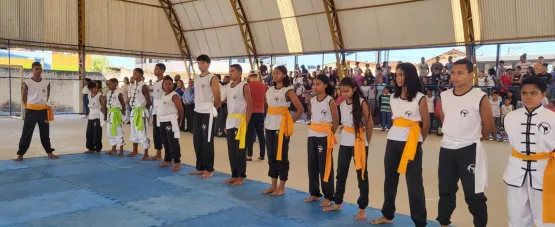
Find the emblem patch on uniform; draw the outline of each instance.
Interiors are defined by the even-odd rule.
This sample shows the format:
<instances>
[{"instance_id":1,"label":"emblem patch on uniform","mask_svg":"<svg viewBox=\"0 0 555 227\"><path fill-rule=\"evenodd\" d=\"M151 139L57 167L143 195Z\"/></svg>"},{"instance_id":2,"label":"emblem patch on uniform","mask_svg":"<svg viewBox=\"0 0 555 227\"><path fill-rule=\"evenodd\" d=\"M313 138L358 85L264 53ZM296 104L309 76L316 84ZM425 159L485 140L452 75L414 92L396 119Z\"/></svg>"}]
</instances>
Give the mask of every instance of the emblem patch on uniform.
<instances>
[{"instance_id":1,"label":"emblem patch on uniform","mask_svg":"<svg viewBox=\"0 0 555 227\"><path fill-rule=\"evenodd\" d=\"M277 103L279 101L279 97L277 96L275 96L274 99Z\"/></svg>"},{"instance_id":2,"label":"emblem patch on uniform","mask_svg":"<svg viewBox=\"0 0 555 227\"><path fill-rule=\"evenodd\" d=\"M168 103L165 101L164 100L163 105L166 105Z\"/></svg>"},{"instance_id":3,"label":"emblem patch on uniform","mask_svg":"<svg viewBox=\"0 0 555 227\"><path fill-rule=\"evenodd\" d=\"M96 126L96 122L93 122L93 126Z\"/></svg>"},{"instance_id":4,"label":"emblem patch on uniform","mask_svg":"<svg viewBox=\"0 0 555 227\"><path fill-rule=\"evenodd\" d=\"M237 135L237 132L239 131L235 130L234 133L234 135Z\"/></svg>"},{"instance_id":5,"label":"emblem patch on uniform","mask_svg":"<svg viewBox=\"0 0 555 227\"><path fill-rule=\"evenodd\" d=\"M469 165L468 165L467 169L470 173L474 174L475 172L475 164L471 164Z\"/></svg>"},{"instance_id":6,"label":"emblem patch on uniform","mask_svg":"<svg viewBox=\"0 0 555 227\"><path fill-rule=\"evenodd\" d=\"M468 111L463 109L463 110L460 111L460 115L464 117L466 117L470 114L469 113Z\"/></svg>"},{"instance_id":7,"label":"emblem patch on uniform","mask_svg":"<svg viewBox=\"0 0 555 227\"><path fill-rule=\"evenodd\" d=\"M204 88L206 86L203 84L201 84L201 87Z\"/></svg>"},{"instance_id":8,"label":"emblem patch on uniform","mask_svg":"<svg viewBox=\"0 0 555 227\"><path fill-rule=\"evenodd\" d=\"M233 99L236 99L238 97L235 95L233 95Z\"/></svg>"},{"instance_id":9,"label":"emblem patch on uniform","mask_svg":"<svg viewBox=\"0 0 555 227\"><path fill-rule=\"evenodd\" d=\"M203 130L206 130L207 127L206 124L203 124L202 127Z\"/></svg>"},{"instance_id":10,"label":"emblem patch on uniform","mask_svg":"<svg viewBox=\"0 0 555 227\"><path fill-rule=\"evenodd\" d=\"M549 123L545 122L541 122L537 127L538 127L538 131L545 135L549 134L551 130L551 127Z\"/></svg>"},{"instance_id":11,"label":"emblem patch on uniform","mask_svg":"<svg viewBox=\"0 0 555 227\"><path fill-rule=\"evenodd\" d=\"M168 132L172 130L172 127L170 126L166 126L165 130L166 128L166 132L167 130Z\"/></svg>"},{"instance_id":12,"label":"emblem patch on uniform","mask_svg":"<svg viewBox=\"0 0 555 227\"><path fill-rule=\"evenodd\" d=\"M47 90L43 89L42 92L45 93L46 91Z\"/></svg>"},{"instance_id":13,"label":"emblem patch on uniform","mask_svg":"<svg viewBox=\"0 0 555 227\"><path fill-rule=\"evenodd\" d=\"M405 114L406 117L411 117L412 116L412 112L410 111L406 111Z\"/></svg>"},{"instance_id":14,"label":"emblem patch on uniform","mask_svg":"<svg viewBox=\"0 0 555 227\"><path fill-rule=\"evenodd\" d=\"M323 152L323 148L320 144L318 147L318 150L320 153Z\"/></svg>"},{"instance_id":15,"label":"emblem patch on uniform","mask_svg":"<svg viewBox=\"0 0 555 227\"><path fill-rule=\"evenodd\" d=\"M322 110L321 113L321 114L325 116L326 114L327 116L327 111L326 110Z\"/></svg>"}]
</instances>

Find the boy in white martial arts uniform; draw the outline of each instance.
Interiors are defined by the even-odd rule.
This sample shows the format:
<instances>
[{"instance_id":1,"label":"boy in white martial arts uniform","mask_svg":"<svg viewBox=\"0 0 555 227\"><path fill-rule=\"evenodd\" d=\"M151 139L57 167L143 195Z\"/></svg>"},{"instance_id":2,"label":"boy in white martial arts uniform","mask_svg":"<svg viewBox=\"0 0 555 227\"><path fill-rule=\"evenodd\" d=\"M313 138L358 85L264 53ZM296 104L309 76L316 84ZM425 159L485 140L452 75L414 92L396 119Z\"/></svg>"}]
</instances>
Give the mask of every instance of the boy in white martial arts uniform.
<instances>
[{"instance_id":1,"label":"boy in white martial arts uniform","mask_svg":"<svg viewBox=\"0 0 555 227\"><path fill-rule=\"evenodd\" d=\"M158 108L161 104L161 98L164 94L164 90L162 85L164 77L164 73L166 69L166 67L163 63L159 63L155 65L154 73L157 78L157 80L152 84L153 92L152 122L153 130L153 135L154 149L156 150L156 154L150 159L153 161L162 160L161 151L162 147L161 130L160 126L156 123L158 122L157 117ZM173 80L172 85L173 87Z\"/></svg>"},{"instance_id":2,"label":"boy in white martial arts uniform","mask_svg":"<svg viewBox=\"0 0 555 227\"><path fill-rule=\"evenodd\" d=\"M123 147L124 143L123 134L123 124L125 116L126 111L126 107L123 96L124 96L118 88L118 80L115 78L110 79L109 90L106 95L106 105L108 109L107 118L107 135L109 142L112 147L111 150L106 152L107 155L116 154L116 147L118 146L120 150L118 156L123 156L124 154Z\"/></svg>"},{"instance_id":3,"label":"boy in white martial arts uniform","mask_svg":"<svg viewBox=\"0 0 555 227\"><path fill-rule=\"evenodd\" d=\"M130 89L131 94L129 102L132 109L130 114L131 124L131 134L130 138L133 144L133 149L132 153L128 154L127 157L134 157L138 155L138 143L141 143L144 150L144 155L142 159L144 162L149 160L148 150L150 146L150 141L147 135L148 124L149 116L149 111L148 111L151 106L151 101L148 86L145 84L143 74L144 74L143 70L139 68L135 68L133 72L133 76L135 79L135 84L132 89Z\"/></svg>"},{"instance_id":4,"label":"boy in white martial arts uniform","mask_svg":"<svg viewBox=\"0 0 555 227\"><path fill-rule=\"evenodd\" d=\"M439 190L438 215L437 219L442 227L446 227L451 224L451 216L456 206L456 193L458 189L458 181L461 180L468 208L474 219L473 223L477 227L485 227L487 223L487 199L483 192L487 186L487 164L486 155L481 140L488 138L493 129L493 119L492 110L486 93L477 88L473 88L472 82L473 74L473 63L466 59L455 61L452 67L452 81L454 88L441 92L441 99L437 102L441 106L439 115L443 123L442 131L444 135L441 144L438 172L439 182Z\"/></svg>"},{"instance_id":5,"label":"boy in white martial arts uniform","mask_svg":"<svg viewBox=\"0 0 555 227\"><path fill-rule=\"evenodd\" d=\"M503 177L504 182L508 185L507 200L510 227L529 227L536 226L540 227L555 226L555 133L553 129L555 125L555 113L543 107L541 101L546 95L547 83L539 77L532 76L523 80L520 86L521 99L525 107L508 113L504 118L505 130L508 135L512 151L508 164Z\"/></svg>"},{"instance_id":6,"label":"boy in white martial arts uniform","mask_svg":"<svg viewBox=\"0 0 555 227\"><path fill-rule=\"evenodd\" d=\"M86 145L87 151L83 152L86 154L94 153L96 155L100 154L102 147L102 126L104 125L105 117L105 113L106 102L100 87L98 83L89 83L87 86L90 92L88 95L89 105L88 103L89 110L88 121L86 131Z\"/></svg>"},{"instance_id":7,"label":"boy in white martial arts uniform","mask_svg":"<svg viewBox=\"0 0 555 227\"><path fill-rule=\"evenodd\" d=\"M173 89L173 79L167 75L162 81L162 86L164 91L159 100L160 102L157 108L158 117L155 123L160 129L161 143L163 143L165 154L164 161L158 167L170 167L173 160L174 166L171 171L176 172L181 170L180 160L181 154L179 141L180 133L179 129L183 118L184 112L180 97Z\"/></svg>"}]
</instances>

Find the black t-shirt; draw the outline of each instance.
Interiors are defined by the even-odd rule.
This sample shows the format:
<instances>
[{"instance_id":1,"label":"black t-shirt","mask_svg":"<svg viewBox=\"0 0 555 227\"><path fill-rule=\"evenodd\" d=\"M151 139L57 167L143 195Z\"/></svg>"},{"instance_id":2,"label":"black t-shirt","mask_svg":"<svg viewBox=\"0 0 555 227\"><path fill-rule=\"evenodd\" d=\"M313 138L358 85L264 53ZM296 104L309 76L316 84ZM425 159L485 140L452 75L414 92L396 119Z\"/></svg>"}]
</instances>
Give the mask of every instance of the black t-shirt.
<instances>
[{"instance_id":1,"label":"black t-shirt","mask_svg":"<svg viewBox=\"0 0 555 227\"><path fill-rule=\"evenodd\" d=\"M513 77L512 82L511 80L511 84L520 84L518 83L522 75L520 74L515 74Z\"/></svg>"},{"instance_id":2,"label":"black t-shirt","mask_svg":"<svg viewBox=\"0 0 555 227\"><path fill-rule=\"evenodd\" d=\"M446 74L442 74L440 77L440 85L449 85L450 75Z\"/></svg>"},{"instance_id":3,"label":"black t-shirt","mask_svg":"<svg viewBox=\"0 0 555 227\"><path fill-rule=\"evenodd\" d=\"M537 74L536 76L540 77L541 78L549 85L551 84L551 77L552 75L548 73L546 74Z\"/></svg>"},{"instance_id":4,"label":"black t-shirt","mask_svg":"<svg viewBox=\"0 0 555 227\"><path fill-rule=\"evenodd\" d=\"M367 85L370 85L374 84L375 80L375 77L372 75L373 76L367 75L364 77L364 79L367 83Z\"/></svg>"},{"instance_id":5,"label":"black t-shirt","mask_svg":"<svg viewBox=\"0 0 555 227\"><path fill-rule=\"evenodd\" d=\"M438 85L440 79L440 75L438 74L432 74L431 79L431 85Z\"/></svg>"},{"instance_id":6,"label":"black t-shirt","mask_svg":"<svg viewBox=\"0 0 555 227\"><path fill-rule=\"evenodd\" d=\"M395 81L395 74L391 73L387 75L389 76L388 77L389 81Z\"/></svg>"},{"instance_id":7,"label":"black t-shirt","mask_svg":"<svg viewBox=\"0 0 555 227\"><path fill-rule=\"evenodd\" d=\"M266 65L262 65L260 68L261 73L267 73L267 69L268 70Z\"/></svg>"}]
</instances>

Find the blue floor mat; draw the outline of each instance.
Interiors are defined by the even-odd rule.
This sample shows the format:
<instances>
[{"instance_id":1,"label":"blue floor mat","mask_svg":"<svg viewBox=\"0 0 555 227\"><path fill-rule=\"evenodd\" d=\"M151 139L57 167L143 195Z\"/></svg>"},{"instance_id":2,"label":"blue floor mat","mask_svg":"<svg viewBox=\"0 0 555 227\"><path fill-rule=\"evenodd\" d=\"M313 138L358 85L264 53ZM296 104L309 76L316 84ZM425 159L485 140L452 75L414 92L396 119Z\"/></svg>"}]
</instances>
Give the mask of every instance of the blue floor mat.
<instances>
[{"instance_id":1,"label":"blue floor mat","mask_svg":"<svg viewBox=\"0 0 555 227\"><path fill-rule=\"evenodd\" d=\"M151 226L170 227L193 226L251 227L278 226L298 227L305 226L367 226L369 221L357 222L353 220L358 208L355 204L343 203L343 211L323 213L318 202L306 203L302 200L309 194L288 188L284 196L276 197L260 194L270 186L264 183L247 179L243 186L237 187L222 183L231 175L215 172L212 178L202 179L197 175L191 176L186 173L195 170L194 167L182 165L183 171L176 173L171 172L169 168L158 168L159 162L148 162L140 161L140 157L126 158L104 155L94 155L76 154L63 156L58 160L50 160L44 157L27 159L22 163L16 163L12 160L0 161L0 226L44 226L51 227L74 226L78 227L85 226L101 227L110 226ZM394 224L390 227L405 226L414 226L409 216L397 215ZM369 207L367 213L368 220L381 216L380 211ZM430 226L439 226L434 222L430 222Z\"/></svg>"}]
</instances>

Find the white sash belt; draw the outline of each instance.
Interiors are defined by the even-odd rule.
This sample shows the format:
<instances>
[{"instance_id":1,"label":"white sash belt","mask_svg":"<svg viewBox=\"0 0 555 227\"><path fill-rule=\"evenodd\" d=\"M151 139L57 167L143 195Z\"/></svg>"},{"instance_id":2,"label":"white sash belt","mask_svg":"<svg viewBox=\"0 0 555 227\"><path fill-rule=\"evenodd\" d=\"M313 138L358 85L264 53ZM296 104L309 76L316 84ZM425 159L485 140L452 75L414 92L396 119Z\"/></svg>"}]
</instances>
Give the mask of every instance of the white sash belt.
<instances>
[{"instance_id":1,"label":"white sash belt","mask_svg":"<svg viewBox=\"0 0 555 227\"><path fill-rule=\"evenodd\" d=\"M195 112L201 113L208 114L210 115L209 119L208 132L208 142L211 142L212 128L213 123L213 119L218 116L217 110L212 102L204 102L200 103L195 103Z\"/></svg>"},{"instance_id":2,"label":"white sash belt","mask_svg":"<svg viewBox=\"0 0 555 227\"><path fill-rule=\"evenodd\" d=\"M448 149L458 149L469 146L475 143L476 145L476 152L474 173L475 185L475 193L483 193L488 186L487 162L487 157L486 152L480 139L468 142L458 142L455 144L450 142L444 138L441 143L441 146Z\"/></svg>"},{"instance_id":3,"label":"white sash belt","mask_svg":"<svg viewBox=\"0 0 555 227\"><path fill-rule=\"evenodd\" d=\"M159 105L159 104L161 101L161 99L155 99L153 100L152 111L152 115L158 114L157 113L157 109Z\"/></svg>"}]
</instances>

